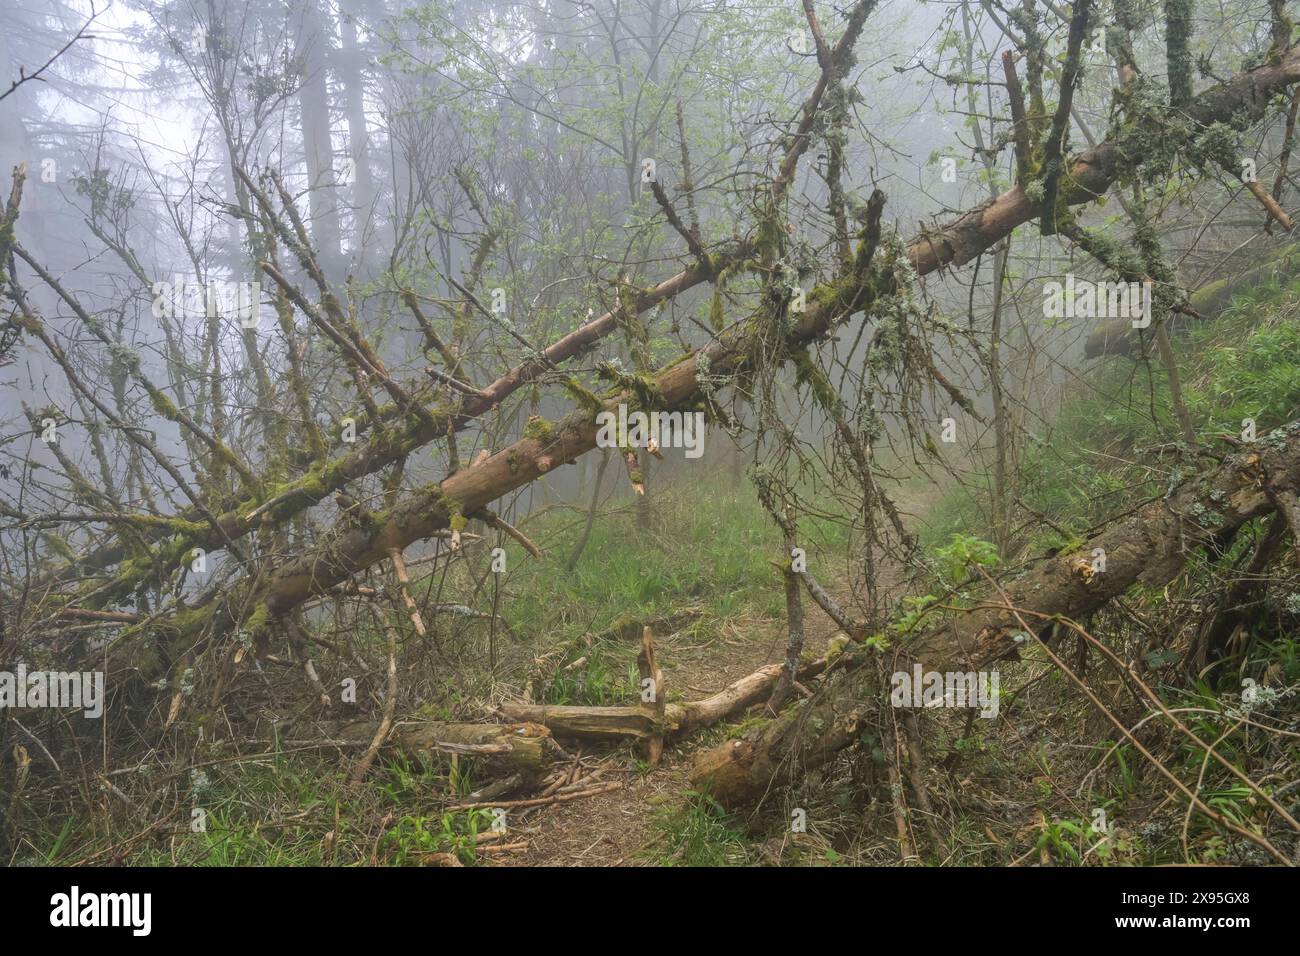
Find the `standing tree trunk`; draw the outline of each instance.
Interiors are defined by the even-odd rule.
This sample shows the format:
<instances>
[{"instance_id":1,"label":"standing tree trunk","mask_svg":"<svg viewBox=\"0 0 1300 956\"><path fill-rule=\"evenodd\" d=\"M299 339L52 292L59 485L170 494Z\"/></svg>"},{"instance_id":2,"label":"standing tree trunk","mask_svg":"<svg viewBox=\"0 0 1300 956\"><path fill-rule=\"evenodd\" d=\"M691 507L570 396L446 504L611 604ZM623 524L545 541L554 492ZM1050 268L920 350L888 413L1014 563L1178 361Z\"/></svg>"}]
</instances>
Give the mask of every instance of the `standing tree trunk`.
<instances>
[{"instance_id":1,"label":"standing tree trunk","mask_svg":"<svg viewBox=\"0 0 1300 956\"><path fill-rule=\"evenodd\" d=\"M322 267L330 278L338 279L342 272L341 234L333 155L332 132L327 77L330 35L315 0L304 0L295 53L302 80L298 96L302 137L309 190L309 202L312 236Z\"/></svg>"},{"instance_id":2,"label":"standing tree trunk","mask_svg":"<svg viewBox=\"0 0 1300 956\"><path fill-rule=\"evenodd\" d=\"M360 4L355 0L344 0L341 6L340 26L341 46L336 56L337 72L344 86L345 112L348 129L349 155L352 178L351 186L356 235L355 247L358 263L364 261L367 244L365 240L373 214L376 193L370 163L369 137L365 109L365 89L363 67L366 60L365 50L358 42L356 21L360 11Z\"/></svg>"}]
</instances>

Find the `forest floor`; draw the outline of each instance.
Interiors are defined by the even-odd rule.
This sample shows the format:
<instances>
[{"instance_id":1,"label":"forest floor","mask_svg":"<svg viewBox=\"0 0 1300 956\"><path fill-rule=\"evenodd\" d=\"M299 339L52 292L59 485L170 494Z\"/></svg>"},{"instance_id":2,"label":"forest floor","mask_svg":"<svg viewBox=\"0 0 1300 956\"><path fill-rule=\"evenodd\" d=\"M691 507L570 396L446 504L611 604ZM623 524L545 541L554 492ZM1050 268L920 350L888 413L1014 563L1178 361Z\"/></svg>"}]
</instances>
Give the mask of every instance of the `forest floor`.
<instances>
[{"instance_id":1,"label":"forest floor","mask_svg":"<svg viewBox=\"0 0 1300 956\"><path fill-rule=\"evenodd\" d=\"M581 754L586 774L603 767L602 779L620 782L623 786L582 799L523 810L509 819L512 836L528 843L527 852L496 857L491 865L526 866L638 866L653 862L674 863L673 854L660 848L665 833L655 824L683 807L690 796L689 772L697 752L718 742L734 724L762 714L766 704L759 704L729 721L666 746L659 767L648 769L628 746L598 751L591 748ZM712 642L697 644L686 630L656 637L659 659L670 693L675 687L689 699L708 697L728 684L784 658L785 635L783 622L759 618L730 623ZM805 609L805 651L814 658L821 655L838 628L815 607Z\"/></svg>"}]
</instances>

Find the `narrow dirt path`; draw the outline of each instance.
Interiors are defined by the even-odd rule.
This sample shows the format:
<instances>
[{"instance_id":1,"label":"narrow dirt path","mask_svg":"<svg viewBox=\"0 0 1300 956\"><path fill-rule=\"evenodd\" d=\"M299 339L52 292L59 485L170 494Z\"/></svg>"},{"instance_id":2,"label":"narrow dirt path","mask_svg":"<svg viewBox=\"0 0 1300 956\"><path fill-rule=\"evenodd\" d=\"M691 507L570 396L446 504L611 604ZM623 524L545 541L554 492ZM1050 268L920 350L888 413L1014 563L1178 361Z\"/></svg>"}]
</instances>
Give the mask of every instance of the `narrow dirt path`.
<instances>
[{"instance_id":1,"label":"narrow dirt path","mask_svg":"<svg viewBox=\"0 0 1300 956\"><path fill-rule=\"evenodd\" d=\"M602 780L622 782L623 787L590 797L517 812L508 822L513 841L528 841L528 851L495 858L488 865L523 866L631 866L655 864L656 860L646 852L659 834L655 826L656 816L682 804L687 797L689 771L698 748L715 737L705 731L666 748L658 769L638 770L631 746L584 750L584 764L603 766ZM706 697L724 686L784 657L785 637L783 622L767 619L725 626L714 640L702 645L685 632L656 637L659 661L669 688L693 699ZM837 628L814 606L806 608L805 647L814 657L821 654ZM762 707L761 703L752 712L736 717L742 720Z\"/></svg>"}]
</instances>

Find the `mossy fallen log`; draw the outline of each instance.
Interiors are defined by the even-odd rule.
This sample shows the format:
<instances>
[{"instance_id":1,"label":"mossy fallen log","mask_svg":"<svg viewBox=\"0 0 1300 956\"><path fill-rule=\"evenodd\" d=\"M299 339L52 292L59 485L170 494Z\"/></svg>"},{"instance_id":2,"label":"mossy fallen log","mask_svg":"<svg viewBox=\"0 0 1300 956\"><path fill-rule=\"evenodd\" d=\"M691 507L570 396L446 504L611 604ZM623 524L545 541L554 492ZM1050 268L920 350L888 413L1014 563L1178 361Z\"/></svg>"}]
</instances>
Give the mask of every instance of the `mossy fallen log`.
<instances>
[{"instance_id":1,"label":"mossy fallen log","mask_svg":"<svg viewBox=\"0 0 1300 956\"><path fill-rule=\"evenodd\" d=\"M1240 291L1254 284L1266 282L1275 274L1294 275L1300 266L1300 245L1288 243L1232 279L1222 278L1205 284L1191 294L1188 305L1201 317L1196 320L1188 316L1171 316L1168 321L1171 327L1182 327L1193 321L1208 321L1216 319L1231 306L1233 297ZM1085 343L1085 355L1089 358L1114 355L1140 355L1144 350L1144 343L1154 341L1154 329L1140 330L1133 328L1131 319L1107 320L1090 333Z\"/></svg>"},{"instance_id":2,"label":"mossy fallen log","mask_svg":"<svg viewBox=\"0 0 1300 956\"><path fill-rule=\"evenodd\" d=\"M479 774L497 777L518 775L522 784L533 783L545 776L555 763L572 759L554 739L549 729L537 723L521 722L505 724L406 720L395 723L384 745L412 756L443 754L473 757ZM379 720L357 720L349 722L320 722L292 727L292 735L299 739L320 739L348 744L365 745L371 741L379 725Z\"/></svg>"},{"instance_id":3,"label":"mossy fallen log","mask_svg":"<svg viewBox=\"0 0 1300 956\"><path fill-rule=\"evenodd\" d=\"M925 671L977 671L1011 655L1034 639L1020 623L1021 618L1033 628L1054 616L1079 620L1137 584L1159 588L1175 578L1190 557L1248 522L1295 502L1300 491L1300 422L1294 422L1229 456L1221 465L1184 483L1172 492L1101 528L1074 550L1050 556L982 602L933 627L900 649L900 667L920 663ZM855 666L848 666L813 697L792 710L752 728L741 737L699 755L691 775L692 787L708 789L722 805L732 807L754 803L770 790L825 762L856 741L888 689L880 685L869 648L854 651ZM1104 553L1105 571L1096 572L1093 558L1098 550Z\"/></svg>"}]
</instances>

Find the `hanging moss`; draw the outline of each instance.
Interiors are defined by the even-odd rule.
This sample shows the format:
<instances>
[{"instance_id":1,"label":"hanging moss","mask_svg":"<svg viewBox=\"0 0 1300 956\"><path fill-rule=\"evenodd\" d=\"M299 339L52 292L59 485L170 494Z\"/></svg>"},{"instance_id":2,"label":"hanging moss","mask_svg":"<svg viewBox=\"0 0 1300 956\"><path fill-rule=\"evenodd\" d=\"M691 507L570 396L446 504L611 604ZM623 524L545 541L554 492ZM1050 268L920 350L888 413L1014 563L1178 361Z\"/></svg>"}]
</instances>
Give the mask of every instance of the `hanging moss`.
<instances>
[{"instance_id":1,"label":"hanging moss","mask_svg":"<svg viewBox=\"0 0 1300 956\"><path fill-rule=\"evenodd\" d=\"M725 316L721 281L713 285L713 290L710 307L710 328L716 333L720 333L725 326Z\"/></svg>"},{"instance_id":2,"label":"hanging moss","mask_svg":"<svg viewBox=\"0 0 1300 956\"><path fill-rule=\"evenodd\" d=\"M640 369L648 367L650 363L650 338L649 331L640 314L638 303L640 296L637 289L629 283L625 282L620 284L618 292L620 304L617 314L618 323L623 332L634 366Z\"/></svg>"},{"instance_id":3,"label":"hanging moss","mask_svg":"<svg viewBox=\"0 0 1300 956\"><path fill-rule=\"evenodd\" d=\"M584 410L594 416L603 410L603 404L600 398L581 384L576 378L569 376L560 381L561 386L578 404Z\"/></svg>"},{"instance_id":4,"label":"hanging moss","mask_svg":"<svg viewBox=\"0 0 1300 956\"><path fill-rule=\"evenodd\" d=\"M728 257L721 253L705 254L704 264L708 274L715 278L721 275L728 267Z\"/></svg>"},{"instance_id":5,"label":"hanging moss","mask_svg":"<svg viewBox=\"0 0 1300 956\"><path fill-rule=\"evenodd\" d=\"M807 348L793 351L791 356L796 368L796 384L807 387L818 404L829 413L837 414L841 405L840 397L824 373L818 366Z\"/></svg>"}]
</instances>

